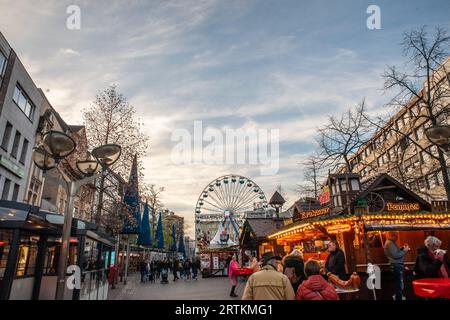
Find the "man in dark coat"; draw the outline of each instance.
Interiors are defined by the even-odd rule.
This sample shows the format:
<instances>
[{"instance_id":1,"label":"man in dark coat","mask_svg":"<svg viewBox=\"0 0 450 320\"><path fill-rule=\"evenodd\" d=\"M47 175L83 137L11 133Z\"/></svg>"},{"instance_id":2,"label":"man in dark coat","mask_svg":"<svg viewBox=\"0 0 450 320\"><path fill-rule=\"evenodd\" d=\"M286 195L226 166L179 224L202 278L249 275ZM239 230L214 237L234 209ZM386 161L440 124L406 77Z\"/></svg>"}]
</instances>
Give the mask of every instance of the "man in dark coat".
<instances>
[{"instance_id":1,"label":"man in dark coat","mask_svg":"<svg viewBox=\"0 0 450 320\"><path fill-rule=\"evenodd\" d=\"M330 272L333 274L337 275L340 279L345 280L345 256L344 252L340 249L338 243L332 239L328 245L329 254L326 261L325 265L326 273Z\"/></svg>"},{"instance_id":2,"label":"man in dark coat","mask_svg":"<svg viewBox=\"0 0 450 320\"><path fill-rule=\"evenodd\" d=\"M284 267L283 268L283 273L289 278L295 293L297 290L300 285L306 278L304 271L304 262L302 253L298 250L294 250L291 254L287 255L283 260Z\"/></svg>"},{"instance_id":3,"label":"man in dark coat","mask_svg":"<svg viewBox=\"0 0 450 320\"><path fill-rule=\"evenodd\" d=\"M179 263L178 259L174 259L172 269L174 278L173 281L177 281L179 279L178 274Z\"/></svg>"},{"instance_id":4,"label":"man in dark coat","mask_svg":"<svg viewBox=\"0 0 450 320\"><path fill-rule=\"evenodd\" d=\"M144 278L147 270L147 264L145 260L143 258L140 262L140 268L141 278L141 282L144 282Z\"/></svg>"}]
</instances>

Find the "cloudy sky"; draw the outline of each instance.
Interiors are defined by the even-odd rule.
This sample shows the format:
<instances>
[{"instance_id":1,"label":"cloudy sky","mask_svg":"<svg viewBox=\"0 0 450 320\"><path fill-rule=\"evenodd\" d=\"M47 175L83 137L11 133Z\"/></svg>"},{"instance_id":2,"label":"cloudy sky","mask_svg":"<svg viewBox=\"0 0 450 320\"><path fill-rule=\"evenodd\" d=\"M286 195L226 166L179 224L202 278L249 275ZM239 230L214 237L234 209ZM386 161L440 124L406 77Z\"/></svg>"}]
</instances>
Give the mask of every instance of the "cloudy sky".
<instances>
[{"instance_id":1,"label":"cloudy sky","mask_svg":"<svg viewBox=\"0 0 450 320\"><path fill-rule=\"evenodd\" d=\"M82 123L81 108L88 106L97 92L114 83L135 107L151 139L151 147L144 161L147 181L166 188L163 200L168 208L186 217L191 232L196 201L203 188L218 175L232 173L247 176L260 185L268 198L279 183L285 188L290 204L296 197L293 190L302 178L300 162L314 150L315 129L323 123L329 114L337 114L365 98L371 110L380 110L391 95L383 93L381 75L387 64L402 65L404 60L400 46L402 32L425 25L449 27L450 1L316 1L198 0L162 1L134 0L124 1L0 0L0 29L17 53L37 85L46 91L50 101L69 124ZM180 165L172 161L172 150L176 143L170 140L173 130L185 128L192 133L195 120L202 120L204 128L227 129L252 128L280 130L280 168L276 175L261 175L259 165L210 165L202 164ZM81 30L69 30L66 26L67 6L77 4L81 10ZM366 8L373 3L381 8L381 30L368 30Z\"/></svg>"}]
</instances>

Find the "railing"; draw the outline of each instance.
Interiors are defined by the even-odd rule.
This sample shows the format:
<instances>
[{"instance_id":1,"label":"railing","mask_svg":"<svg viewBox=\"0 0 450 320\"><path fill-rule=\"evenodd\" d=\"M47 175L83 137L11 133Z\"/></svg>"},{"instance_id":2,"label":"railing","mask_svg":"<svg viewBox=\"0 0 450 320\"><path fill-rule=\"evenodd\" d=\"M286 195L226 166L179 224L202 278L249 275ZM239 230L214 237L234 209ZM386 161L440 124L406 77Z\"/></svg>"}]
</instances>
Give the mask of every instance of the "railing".
<instances>
[{"instance_id":1,"label":"railing","mask_svg":"<svg viewBox=\"0 0 450 320\"><path fill-rule=\"evenodd\" d=\"M109 284L106 270L100 269L102 270L94 270L86 271L82 272L81 280L80 295L80 300L106 300L108 296L108 288Z\"/></svg>"},{"instance_id":2,"label":"railing","mask_svg":"<svg viewBox=\"0 0 450 320\"><path fill-rule=\"evenodd\" d=\"M442 201L431 201L432 212L448 212L450 208L450 202L445 200L440 200Z\"/></svg>"}]
</instances>

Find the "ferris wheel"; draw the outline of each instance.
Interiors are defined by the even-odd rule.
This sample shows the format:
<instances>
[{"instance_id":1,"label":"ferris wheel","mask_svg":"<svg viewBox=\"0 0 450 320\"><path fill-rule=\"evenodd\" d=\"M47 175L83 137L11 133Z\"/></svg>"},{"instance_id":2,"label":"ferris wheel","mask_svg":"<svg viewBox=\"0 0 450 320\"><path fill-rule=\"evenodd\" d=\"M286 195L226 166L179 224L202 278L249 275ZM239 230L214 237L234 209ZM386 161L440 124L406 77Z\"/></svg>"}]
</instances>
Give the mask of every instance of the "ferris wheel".
<instances>
[{"instance_id":1,"label":"ferris wheel","mask_svg":"<svg viewBox=\"0 0 450 320\"><path fill-rule=\"evenodd\" d=\"M264 193L258 185L250 179L242 176L229 174L219 177L210 182L203 190L198 198L195 209L196 223L196 233L197 237L205 232L204 226L208 225L210 229L229 226L232 238L236 238L244 217L245 212L252 211L257 207L263 209L268 207L267 201Z\"/></svg>"}]
</instances>

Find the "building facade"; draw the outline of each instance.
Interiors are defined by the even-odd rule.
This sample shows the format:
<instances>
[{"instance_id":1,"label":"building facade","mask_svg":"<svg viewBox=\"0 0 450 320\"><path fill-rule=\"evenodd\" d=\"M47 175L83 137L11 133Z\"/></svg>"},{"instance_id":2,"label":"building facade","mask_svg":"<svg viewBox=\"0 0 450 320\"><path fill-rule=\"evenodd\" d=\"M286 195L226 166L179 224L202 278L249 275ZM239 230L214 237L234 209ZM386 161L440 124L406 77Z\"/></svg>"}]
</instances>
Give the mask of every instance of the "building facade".
<instances>
[{"instance_id":1,"label":"building facade","mask_svg":"<svg viewBox=\"0 0 450 320\"><path fill-rule=\"evenodd\" d=\"M351 159L352 172L360 174L363 180L368 179L382 173L388 173L412 190L428 200L445 200L446 196L440 163L428 153L438 156L438 147L430 142L425 135L425 129L431 126L431 122L427 117L427 110L416 97L412 99L405 105L376 132L367 143L360 148ZM450 91L450 58L448 58L435 73L433 78L440 90ZM439 124L450 124L450 95L443 95L442 99L433 112ZM346 170L341 168L340 173Z\"/></svg>"},{"instance_id":2,"label":"building facade","mask_svg":"<svg viewBox=\"0 0 450 320\"><path fill-rule=\"evenodd\" d=\"M27 190L29 173L31 166L32 149L35 143L35 136L39 121L39 114L43 99L41 92L36 86L16 54L0 32L0 198L4 200L24 202L27 196Z\"/></svg>"},{"instance_id":3,"label":"building facade","mask_svg":"<svg viewBox=\"0 0 450 320\"><path fill-rule=\"evenodd\" d=\"M178 248L179 240L180 236L183 236L184 226L184 217L179 216L169 210L165 210L163 213L164 238L165 245L168 250L170 250L173 244L172 227L174 224L175 228L175 236L177 248Z\"/></svg>"}]
</instances>

